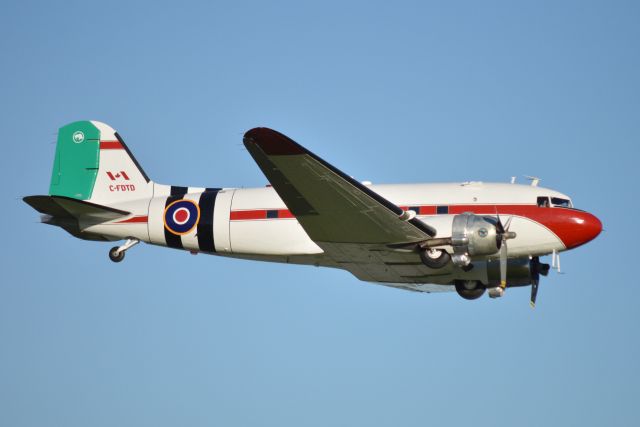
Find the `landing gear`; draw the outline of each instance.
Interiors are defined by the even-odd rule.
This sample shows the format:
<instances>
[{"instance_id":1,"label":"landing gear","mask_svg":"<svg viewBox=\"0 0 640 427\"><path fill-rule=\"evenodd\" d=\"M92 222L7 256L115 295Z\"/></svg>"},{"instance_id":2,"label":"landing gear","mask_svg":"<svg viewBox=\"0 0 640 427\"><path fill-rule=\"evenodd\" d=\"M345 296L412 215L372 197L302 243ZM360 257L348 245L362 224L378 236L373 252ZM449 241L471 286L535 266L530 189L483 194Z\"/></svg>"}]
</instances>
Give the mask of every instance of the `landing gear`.
<instances>
[{"instance_id":1,"label":"landing gear","mask_svg":"<svg viewBox=\"0 0 640 427\"><path fill-rule=\"evenodd\" d=\"M125 255L125 251L120 251L119 252L118 247L114 247L110 249L109 254L109 258L114 262L120 262L124 259Z\"/></svg>"},{"instance_id":2,"label":"landing gear","mask_svg":"<svg viewBox=\"0 0 640 427\"><path fill-rule=\"evenodd\" d=\"M117 246L110 249L109 253L109 257L112 261L117 263L122 261L124 259L126 251L140 242L138 239L127 239L125 243L121 246L117 247Z\"/></svg>"},{"instance_id":3,"label":"landing gear","mask_svg":"<svg viewBox=\"0 0 640 427\"><path fill-rule=\"evenodd\" d=\"M420 257L422 262L428 267L434 269L438 269L443 267L451 261L451 257L448 252L444 250L431 248L428 248L420 251Z\"/></svg>"},{"instance_id":4,"label":"landing gear","mask_svg":"<svg viewBox=\"0 0 640 427\"><path fill-rule=\"evenodd\" d=\"M484 285L480 281L472 280L455 280L455 287L458 294L463 298L469 300L474 300L480 298L484 293L486 289Z\"/></svg>"}]
</instances>

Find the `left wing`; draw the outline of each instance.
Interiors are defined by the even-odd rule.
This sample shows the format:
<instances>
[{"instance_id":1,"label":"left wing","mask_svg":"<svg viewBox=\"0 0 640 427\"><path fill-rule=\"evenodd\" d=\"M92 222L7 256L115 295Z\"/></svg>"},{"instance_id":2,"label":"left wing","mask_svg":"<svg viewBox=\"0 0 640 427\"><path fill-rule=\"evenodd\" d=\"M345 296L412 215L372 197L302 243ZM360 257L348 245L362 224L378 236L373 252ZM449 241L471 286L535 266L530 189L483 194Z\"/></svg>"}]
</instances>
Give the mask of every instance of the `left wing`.
<instances>
[{"instance_id":1,"label":"left wing","mask_svg":"<svg viewBox=\"0 0 640 427\"><path fill-rule=\"evenodd\" d=\"M328 259L328 266L344 269L349 271L361 280L380 283L404 289L427 292L449 291L453 288L447 285L450 281L451 266L435 271L425 266L416 252L409 250L394 250L393 247L406 247L432 238L436 233L433 228L334 167L284 135L268 128L255 128L245 133L244 144L275 190L313 241L321 247ZM441 285L424 285L435 281Z\"/></svg>"},{"instance_id":2,"label":"left wing","mask_svg":"<svg viewBox=\"0 0 640 427\"><path fill-rule=\"evenodd\" d=\"M326 162L281 133L267 128L254 128L244 135L244 144L275 190L290 210L296 217L311 239L318 243L400 244L425 241L435 235L435 230L399 207Z\"/></svg>"}]
</instances>

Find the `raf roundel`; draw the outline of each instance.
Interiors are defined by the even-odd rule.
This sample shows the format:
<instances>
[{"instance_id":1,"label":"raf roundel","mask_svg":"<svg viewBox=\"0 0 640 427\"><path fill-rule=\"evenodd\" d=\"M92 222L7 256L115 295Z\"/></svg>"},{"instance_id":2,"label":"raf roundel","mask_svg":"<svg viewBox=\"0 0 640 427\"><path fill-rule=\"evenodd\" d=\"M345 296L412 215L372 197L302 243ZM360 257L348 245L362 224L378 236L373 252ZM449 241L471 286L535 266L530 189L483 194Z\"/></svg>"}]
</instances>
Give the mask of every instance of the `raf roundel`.
<instances>
[{"instance_id":1,"label":"raf roundel","mask_svg":"<svg viewBox=\"0 0 640 427\"><path fill-rule=\"evenodd\" d=\"M163 218L165 228L170 232L176 235L181 235L189 233L198 223L200 216L200 210L198 205L194 201L181 199L173 202L166 207Z\"/></svg>"}]
</instances>

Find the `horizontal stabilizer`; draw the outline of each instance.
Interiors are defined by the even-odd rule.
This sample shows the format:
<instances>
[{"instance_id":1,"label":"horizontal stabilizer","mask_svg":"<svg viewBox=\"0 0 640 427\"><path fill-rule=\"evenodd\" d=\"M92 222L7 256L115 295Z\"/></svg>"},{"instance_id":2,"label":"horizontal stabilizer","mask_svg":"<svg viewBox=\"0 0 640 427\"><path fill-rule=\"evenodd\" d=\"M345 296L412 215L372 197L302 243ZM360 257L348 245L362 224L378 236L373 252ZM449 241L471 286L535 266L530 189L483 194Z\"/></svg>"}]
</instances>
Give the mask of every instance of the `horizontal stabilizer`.
<instances>
[{"instance_id":1,"label":"horizontal stabilizer","mask_svg":"<svg viewBox=\"0 0 640 427\"><path fill-rule=\"evenodd\" d=\"M129 212L68 197L61 196L36 195L24 197L23 200L32 207L39 212L60 220L69 219L80 219L101 222L108 221L131 214Z\"/></svg>"}]
</instances>

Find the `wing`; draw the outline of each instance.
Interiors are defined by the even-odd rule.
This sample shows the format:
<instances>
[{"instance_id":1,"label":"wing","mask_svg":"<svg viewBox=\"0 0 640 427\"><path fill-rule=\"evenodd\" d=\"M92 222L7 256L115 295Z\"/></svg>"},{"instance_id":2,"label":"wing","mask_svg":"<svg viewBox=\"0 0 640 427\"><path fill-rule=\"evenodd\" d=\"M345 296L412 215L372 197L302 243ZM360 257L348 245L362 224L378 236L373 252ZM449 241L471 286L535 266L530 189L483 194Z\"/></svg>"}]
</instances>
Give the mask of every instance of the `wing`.
<instances>
[{"instance_id":1,"label":"wing","mask_svg":"<svg viewBox=\"0 0 640 427\"><path fill-rule=\"evenodd\" d=\"M396 244L425 241L435 235L435 230L418 219L410 216L400 208L323 160L281 133L267 128L254 128L244 135L244 144L275 190L300 223L312 240L319 243Z\"/></svg>"},{"instance_id":2,"label":"wing","mask_svg":"<svg viewBox=\"0 0 640 427\"><path fill-rule=\"evenodd\" d=\"M393 247L424 241L435 235L435 230L418 219L409 215L396 205L345 174L284 135L267 128L255 128L245 133L244 144L275 190L308 234L323 250L327 258L326 265L348 270L361 280L379 283L404 289L425 292L450 291L450 266L435 272L421 263L418 253L406 250L394 250ZM428 282L440 284L424 285Z\"/></svg>"}]
</instances>

